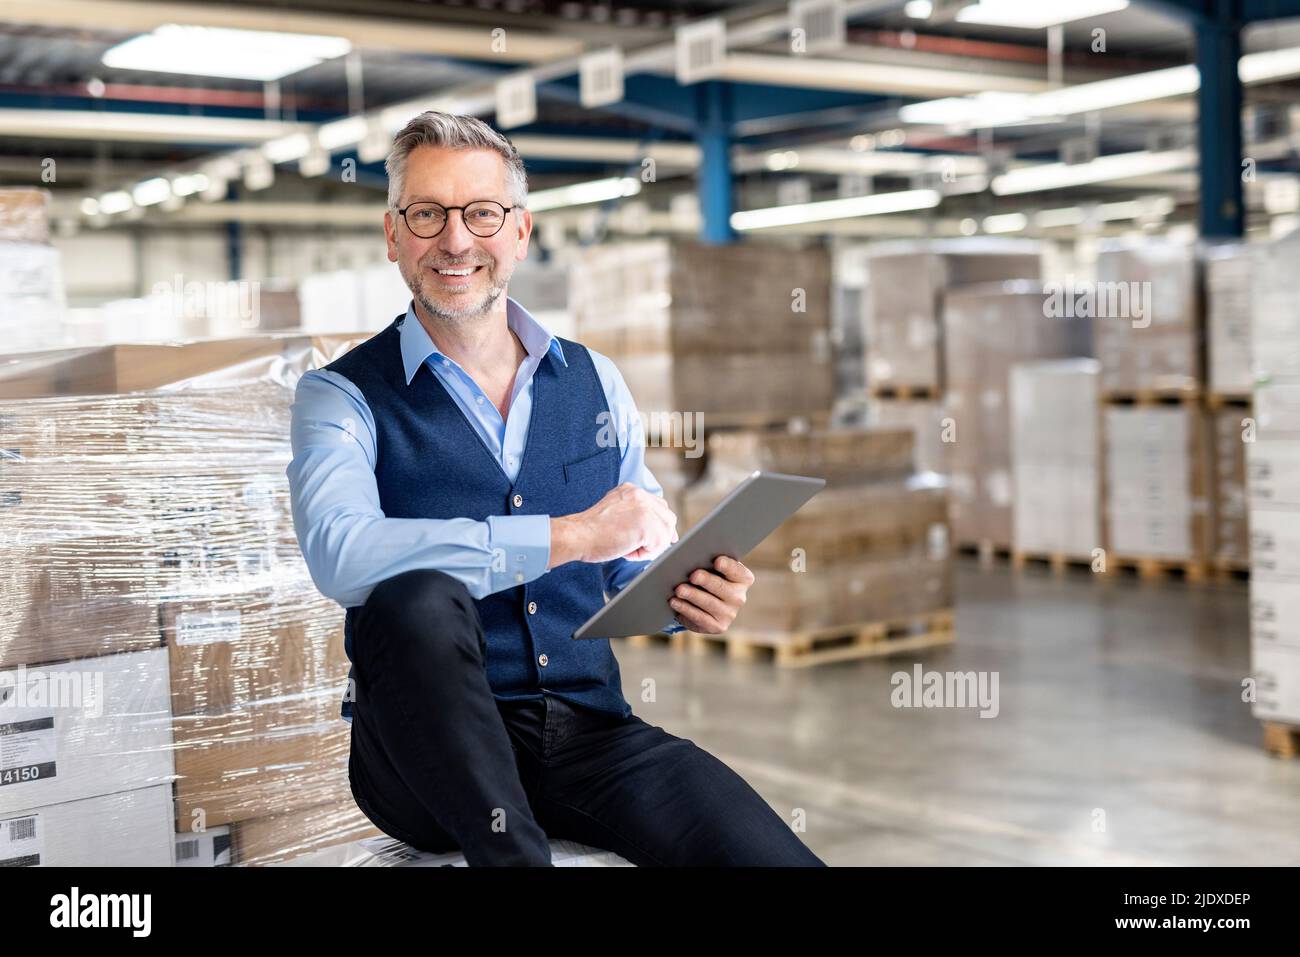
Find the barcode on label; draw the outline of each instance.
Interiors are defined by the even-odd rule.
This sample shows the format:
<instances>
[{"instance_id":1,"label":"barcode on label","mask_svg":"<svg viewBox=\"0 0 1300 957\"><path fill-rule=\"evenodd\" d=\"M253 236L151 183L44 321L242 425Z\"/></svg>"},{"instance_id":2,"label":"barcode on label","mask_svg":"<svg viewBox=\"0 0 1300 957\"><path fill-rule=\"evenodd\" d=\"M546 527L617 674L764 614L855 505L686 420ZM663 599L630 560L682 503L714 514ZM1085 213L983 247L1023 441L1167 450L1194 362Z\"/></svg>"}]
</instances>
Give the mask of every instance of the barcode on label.
<instances>
[{"instance_id":1,"label":"barcode on label","mask_svg":"<svg viewBox=\"0 0 1300 957\"><path fill-rule=\"evenodd\" d=\"M8 832L7 837L10 842L15 841L29 839L35 836L36 822L35 817L30 817L12 820L8 822Z\"/></svg>"},{"instance_id":2,"label":"barcode on label","mask_svg":"<svg viewBox=\"0 0 1300 957\"><path fill-rule=\"evenodd\" d=\"M199 856L199 843L197 839L179 841L176 846L176 858L178 862L181 861L194 859Z\"/></svg>"}]
</instances>

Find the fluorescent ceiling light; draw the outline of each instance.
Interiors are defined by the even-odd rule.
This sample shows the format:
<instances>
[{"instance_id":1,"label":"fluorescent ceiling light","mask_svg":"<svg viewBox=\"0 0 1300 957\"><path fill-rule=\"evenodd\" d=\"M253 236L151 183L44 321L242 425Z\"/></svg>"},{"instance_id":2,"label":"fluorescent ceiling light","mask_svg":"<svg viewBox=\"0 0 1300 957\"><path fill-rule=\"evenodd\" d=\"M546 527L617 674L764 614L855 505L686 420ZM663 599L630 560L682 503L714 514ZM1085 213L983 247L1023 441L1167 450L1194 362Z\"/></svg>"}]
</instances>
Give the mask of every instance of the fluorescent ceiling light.
<instances>
[{"instance_id":1,"label":"fluorescent ceiling light","mask_svg":"<svg viewBox=\"0 0 1300 957\"><path fill-rule=\"evenodd\" d=\"M995 177L992 182L992 191L997 195L1008 195L1098 183L1180 170L1196 164L1196 153L1192 150L1174 150L1154 153L1147 151L1103 156L1086 163L1076 164L1052 163L1020 168Z\"/></svg>"},{"instance_id":2,"label":"fluorescent ceiling light","mask_svg":"<svg viewBox=\"0 0 1300 957\"><path fill-rule=\"evenodd\" d=\"M156 177L143 181L136 185L132 191L132 199L136 205L141 206L155 205L164 201L171 195L171 184L166 178Z\"/></svg>"},{"instance_id":3,"label":"fluorescent ceiling light","mask_svg":"<svg viewBox=\"0 0 1300 957\"><path fill-rule=\"evenodd\" d=\"M730 220L732 227L738 230L758 229L801 224L836 219L925 209L937 206L942 198L936 190L919 189L875 194L866 196L787 205L733 213Z\"/></svg>"},{"instance_id":4,"label":"fluorescent ceiling light","mask_svg":"<svg viewBox=\"0 0 1300 957\"><path fill-rule=\"evenodd\" d=\"M312 145L310 138L304 133L297 133L267 142L262 147L262 151L265 157L273 163L285 163L301 159L311 151Z\"/></svg>"},{"instance_id":5,"label":"fluorescent ceiling light","mask_svg":"<svg viewBox=\"0 0 1300 957\"><path fill-rule=\"evenodd\" d=\"M363 116L357 115L324 124L319 128L317 138L323 149L332 150L356 145L366 136L368 129L368 120Z\"/></svg>"},{"instance_id":6,"label":"fluorescent ceiling light","mask_svg":"<svg viewBox=\"0 0 1300 957\"><path fill-rule=\"evenodd\" d=\"M350 52L351 42L341 37L166 24L158 27L151 33L137 36L107 50L102 59L103 65L115 68L253 80L269 82Z\"/></svg>"},{"instance_id":7,"label":"fluorescent ceiling light","mask_svg":"<svg viewBox=\"0 0 1300 957\"><path fill-rule=\"evenodd\" d=\"M933 11L933 5L931 0L908 0L904 6L904 14L910 18L919 19L928 19L931 15Z\"/></svg>"},{"instance_id":8,"label":"fluorescent ceiling light","mask_svg":"<svg viewBox=\"0 0 1300 957\"><path fill-rule=\"evenodd\" d=\"M1055 25L1123 10L1129 6L1128 0L1009 0L980 0L961 9L955 18L961 22L1027 29L1042 29Z\"/></svg>"},{"instance_id":9,"label":"fluorescent ceiling light","mask_svg":"<svg viewBox=\"0 0 1300 957\"><path fill-rule=\"evenodd\" d=\"M1017 232L1025 229L1028 224L1028 217L1022 213L1010 213L993 215L985 217L982 224L985 232L990 233L996 233Z\"/></svg>"},{"instance_id":10,"label":"fluorescent ceiling light","mask_svg":"<svg viewBox=\"0 0 1300 957\"><path fill-rule=\"evenodd\" d=\"M639 179L632 177L616 177L540 191L529 195L528 208L534 212L593 203L635 195L640 192L641 185Z\"/></svg>"},{"instance_id":11,"label":"fluorescent ceiling light","mask_svg":"<svg viewBox=\"0 0 1300 957\"><path fill-rule=\"evenodd\" d=\"M82 200L80 204L80 209L82 213L88 216L93 216L99 213L100 209L98 200L91 197L87 197Z\"/></svg>"},{"instance_id":12,"label":"fluorescent ceiling light","mask_svg":"<svg viewBox=\"0 0 1300 957\"><path fill-rule=\"evenodd\" d=\"M133 200L129 193L120 190L106 193L99 197L99 212L107 214L112 214L124 212L132 208Z\"/></svg>"},{"instance_id":13,"label":"fluorescent ceiling light","mask_svg":"<svg viewBox=\"0 0 1300 957\"><path fill-rule=\"evenodd\" d=\"M171 181L171 191L175 196L182 197L201 192L209 187L209 178L201 173L182 174Z\"/></svg>"},{"instance_id":14,"label":"fluorescent ceiling light","mask_svg":"<svg viewBox=\"0 0 1300 957\"><path fill-rule=\"evenodd\" d=\"M967 97L950 97L916 103L901 107L898 115L904 122L931 125L966 125L993 126L1025 121L1031 114L1030 105L1034 97L1026 94L998 92L984 92Z\"/></svg>"}]
</instances>

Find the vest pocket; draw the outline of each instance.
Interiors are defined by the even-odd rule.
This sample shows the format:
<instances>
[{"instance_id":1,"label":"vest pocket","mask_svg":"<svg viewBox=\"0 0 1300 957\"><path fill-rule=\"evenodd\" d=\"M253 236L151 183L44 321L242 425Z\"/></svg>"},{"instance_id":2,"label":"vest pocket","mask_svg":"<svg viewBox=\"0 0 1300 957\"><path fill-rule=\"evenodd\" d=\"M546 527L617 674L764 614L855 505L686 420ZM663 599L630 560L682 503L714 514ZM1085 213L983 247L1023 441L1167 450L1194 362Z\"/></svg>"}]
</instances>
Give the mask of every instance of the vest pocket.
<instances>
[{"instance_id":1,"label":"vest pocket","mask_svg":"<svg viewBox=\"0 0 1300 957\"><path fill-rule=\"evenodd\" d=\"M610 484L610 472L617 480L618 450L610 446L594 454L563 466L565 482L569 484L587 484L601 487L606 491L617 483Z\"/></svg>"}]
</instances>

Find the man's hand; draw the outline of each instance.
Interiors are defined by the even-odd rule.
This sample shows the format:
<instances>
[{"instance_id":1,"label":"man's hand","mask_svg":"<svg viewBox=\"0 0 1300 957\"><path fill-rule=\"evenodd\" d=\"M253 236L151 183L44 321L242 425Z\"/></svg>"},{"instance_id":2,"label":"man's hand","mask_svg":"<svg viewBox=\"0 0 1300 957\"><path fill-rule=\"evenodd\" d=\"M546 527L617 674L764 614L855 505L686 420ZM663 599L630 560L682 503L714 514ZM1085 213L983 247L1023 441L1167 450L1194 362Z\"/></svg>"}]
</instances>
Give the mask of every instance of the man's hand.
<instances>
[{"instance_id":1,"label":"man's hand","mask_svg":"<svg viewBox=\"0 0 1300 957\"><path fill-rule=\"evenodd\" d=\"M631 483L621 483L586 511L551 519L552 541L549 568L575 560L590 563L601 563L622 557L632 561L653 559L679 538L676 529L677 517L663 499Z\"/></svg>"},{"instance_id":2,"label":"man's hand","mask_svg":"<svg viewBox=\"0 0 1300 957\"><path fill-rule=\"evenodd\" d=\"M746 599L748 589L755 579L751 571L735 558L720 556L714 560L715 571L700 568L691 573L687 582L677 586L674 597L669 602L678 621L690 630L702 634L723 634L732 623Z\"/></svg>"}]
</instances>

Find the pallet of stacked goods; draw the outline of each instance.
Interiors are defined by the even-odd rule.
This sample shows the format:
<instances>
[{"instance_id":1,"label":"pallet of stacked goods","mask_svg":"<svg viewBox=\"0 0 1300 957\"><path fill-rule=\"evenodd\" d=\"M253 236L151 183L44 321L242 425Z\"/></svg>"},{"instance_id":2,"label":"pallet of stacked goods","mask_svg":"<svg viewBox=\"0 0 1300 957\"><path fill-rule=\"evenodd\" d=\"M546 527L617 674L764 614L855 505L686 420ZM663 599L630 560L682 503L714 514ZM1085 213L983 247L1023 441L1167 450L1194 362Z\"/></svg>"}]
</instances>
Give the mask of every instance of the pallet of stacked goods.
<instances>
[{"instance_id":1,"label":"pallet of stacked goods","mask_svg":"<svg viewBox=\"0 0 1300 957\"><path fill-rule=\"evenodd\" d=\"M645 445L647 464L677 516L679 532L689 527L685 496L707 467L707 435L738 428L782 428L827 424L834 394L834 365L830 348L830 254L818 247L799 249L757 243L713 246L685 240L655 239L588 247L569 256L569 305L578 342L610 358L619 369L639 410L639 422L598 422L595 427Z\"/></svg>"},{"instance_id":2,"label":"pallet of stacked goods","mask_svg":"<svg viewBox=\"0 0 1300 957\"><path fill-rule=\"evenodd\" d=\"M1092 349L1092 319L1056 309L1039 281L1013 280L1000 283L967 286L949 291L944 304L944 363L947 381L944 399L946 460L951 483L954 538L960 552L978 555L983 561L1012 555L1013 534L1012 418L1009 395L1012 366L1025 361L1090 356Z\"/></svg>"},{"instance_id":3,"label":"pallet of stacked goods","mask_svg":"<svg viewBox=\"0 0 1300 957\"><path fill-rule=\"evenodd\" d=\"M1070 359L1017 363L1011 367L1009 397L1011 429L1013 566L1044 565L1057 574L1074 567L1096 572L1105 567L1098 561L1102 538L1101 505L1101 419L1098 398L1099 365L1095 359Z\"/></svg>"},{"instance_id":4,"label":"pallet of stacked goods","mask_svg":"<svg viewBox=\"0 0 1300 957\"><path fill-rule=\"evenodd\" d=\"M1037 242L1005 239L906 241L869 244L856 266L860 266L862 286L859 298L865 388L840 397L833 420L840 424L864 424L880 428L909 428L916 434L916 468L947 476L950 470L949 453L953 430L943 401L948 374L945 368L945 304L949 295L963 287L1017 279L1034 280L1042 274L1042 249Z\"/></svg>"},{"instance_id":5,"label":"pallet of stacked goods","mask_svg":"<svg viewBox=\"0 0 1300 957\"><path fill-rule=\"evenodd\" d=\"M1251 668L1255 683L1254 715L1263 722L1266 747L1275 754L1291 757L1300 754L1300 346L1300 312L1295 308L1300 295L1300 279L1294 266L1300 253L1300 232L1259 248L1252 300L1252 366L1257 376L1254 394L1254 436L1247 444L1250 551Z\"/></svg>"},{"instance_id":6,"label":"pallet of stacked goods","mask_svg":"<svg viewBox=\"0 0 1300 957\"><path fill-rule=\"evenodd\" d=\"M830 293L829 255L821 248L796 249L753 243L711 246L684 240L657 239L589 247L573 258L570 273L570 306L574 314L578 341L615 361L643 415L697 415L706 429L782 425L798 417L825 426L835 389L829 341Z\"/></svg>"},{"instance_id":7,"label":"pallet of stacked goods","mask_svg":"<svg viewBox=\"0 0 1300 957\"><path fill-rule=\"evenodd\" d=\"M1207 578L1213 535L1210 428L1203 404L1205 335L1201 252L1194 245L1158 240L1104 242L1097 253L1096 282L1090 289L1101 375L1105 469L1103 487L1106 563L1109 572L1130 571L1143 578L1179 577L1191 582Z\"/></svg>"},{"instance_id":8,"label":"pallet of stacked goods","mask_svg":"<svg viewBox=\"0 0 1300 957\"><path fill-rule=\"evenodd\" d=\"M1205 399L1211 436L1211 509L1213 517L1210 566L1218 578L1244 577L1249 574L1249 528L1246 501L1246 444L1243 439L1252 417L1252 391L1254 383L1251 356L1252 303L1256 255L1255 247L1240 243L1207 244L1203 254L1204 263L1207 385Z\"/></svg>"},{"instance_id":9,"label":"pallet of stacked goods","mask_svg":"<svg viewBox=\"0 0 1300 957\"><path fill-rule=\"evenodd\" d=\"M705 477L686 492L688 521L697 521L754 468L826 478L829 485L743 559L756 577L746 603L724 636L673 635L676 646L702 650L721 645L734 658L770 653L781 666L797 667L928 647L952 642L952 585L946 488L937 476L913 470L913 436L906 430L846 428L802 431L744 430L711 433Z\"/></svg>"},{"instance_id":10,"label":"pallet of stacked goods","mask_svg":"<svg viewBox=\"0 0 1300 957\"><path fill-rule=\"evenodd\" d=\"M26 836L14 856L45 863L86 864L230 862L230 850L252 845L239 832L264 818L298 812L319 831L313 836L298 832L286 848L350 839L368 824L351 802L347 778L348 728L337 712L348 672L342 649L342 609L317 595L297 547L288 503L289 407L297 377L359 341L350 337L267 336L240 340L31 353L0 361L0 503L6 520L0 562L8 602L0 613L0 667L26 676L26 701L16 713L18 749L7 748L1 773L17 783L0 791L0 816ZM122 719L80 726L82 706L55 701L40 686L68 683L68 675L103 684L86 703ZM276 857L265 836L256 843L258 859Z\"/></svg>"}]
</instances>

